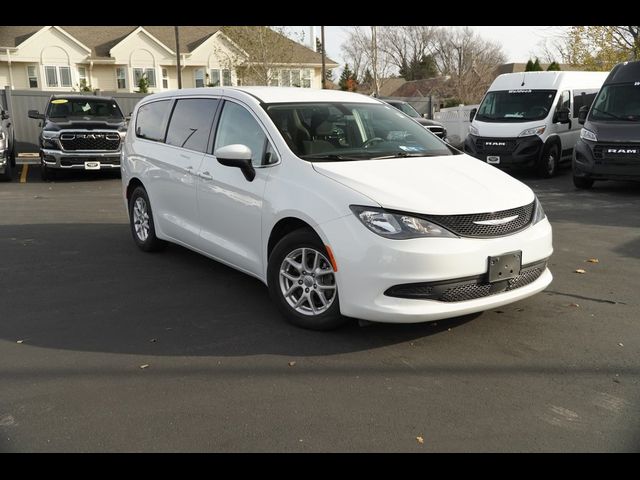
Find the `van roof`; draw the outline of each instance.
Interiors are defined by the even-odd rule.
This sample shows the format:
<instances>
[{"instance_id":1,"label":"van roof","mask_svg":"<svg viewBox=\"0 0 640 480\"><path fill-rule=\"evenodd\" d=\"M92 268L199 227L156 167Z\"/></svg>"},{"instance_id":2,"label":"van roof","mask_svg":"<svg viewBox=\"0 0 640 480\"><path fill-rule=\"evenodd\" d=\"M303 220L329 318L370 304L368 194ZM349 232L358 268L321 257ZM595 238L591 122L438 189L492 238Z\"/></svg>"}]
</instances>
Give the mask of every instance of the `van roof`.
<instances>
[{"instance_id":1,"label":"van roof","mask_svg":"<svg viewBox=\"0 0 640 480\"><path fill-rule=\"evenodd\" d=\"M490 86L489 91L498 90L527 89L548 89L557 90L565 88L600 88L607 77L607 72L560 71L537 71L535 72L523 72L503 74L498 76Z\"/></svg>"},{"instance_id":2,"label":"van roof","mask_svg":"<svg viewBox=\"0 0 640 480\"><path fill-rule=\"evenodd\" d=\"M640 82L640 61L635 61L633 62L626 62L616 65L611 71L605 82L607 83L619 83Z\"/></svg>"},{"instance_id":3,"label":"van roof","mask_svg":"<svg viewBox=\"0 0 640 480\"><path fill-rule=\"evenodd\" d=\"M284 103L307 102L339 102L362 103L381 103L377 99L361 94L343 91L288 87L250 86L252 87L216 87L194 88L166 91L145 97L145 102L149 100L170 97L202 95L206 96L223 94L238 98L249 97L263 103Z\"/></svg>"}]
</instances>

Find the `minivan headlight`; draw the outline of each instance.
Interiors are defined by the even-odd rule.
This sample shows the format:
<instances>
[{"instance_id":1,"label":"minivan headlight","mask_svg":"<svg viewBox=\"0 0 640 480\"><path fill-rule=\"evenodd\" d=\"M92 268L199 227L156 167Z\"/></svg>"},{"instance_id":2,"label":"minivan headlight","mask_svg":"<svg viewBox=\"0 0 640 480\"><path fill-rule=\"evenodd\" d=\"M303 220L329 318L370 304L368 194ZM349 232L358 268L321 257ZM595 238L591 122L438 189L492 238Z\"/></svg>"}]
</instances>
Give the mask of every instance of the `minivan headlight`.
<instances>
[{"instance_id":1,"label":"minivan headlight","mask_svg":"<svg viewBox=\"0 0 640 480\"><path fill-rule=\"evenodd\" d=\"M542 135L546 129L546 128L545 124L541 126L535 127L523 130L518 136L519 137L523 137L537 135Z\"/></svg>"},{"instance_id":2,"label":"minivan headlight","mask_svg":"<svg viewBox=\"0 0 640 480\"><path fill-rule=\"evenodd\" d=\"M469 125L469 133L473 135L479 135L479 131L475 126L471 125Z\"/></svg>"},{"instance_id":3,"label":"minivan headlight","mask_svg":"<svg viewBox=\"0 0 640 480\"><path fill-rule=\"evenodd\" d=\"M597 142L597 138L596 134L591 131L584 128L582 128L580 132L580 138L590 141Z\"/></svg>"},{"instance_id":4,"label":"minivan headlight","mask_svg":"<svg viewBox=\"0 0 640 480\"><path fill-rule=\"evenodd\" d=\"M534 225L546 218L546 214L539 200L536 195L534 209L534 214L533 218L532 225Z\"/></svg>"},{"instance_id":5,"label":"minivan headlight","mask_svg":"<svg viewBox=\"0 0 640 480\"><path fill-rule=\"evenodd\" d=\"M385 238L398 239L406 239L428 237L439 237L458 238L453 233L427 220L415 217L409 214L389 212L381 208L352 205L350 207L356 216L369 230Z\"/></svg>"}]
</instances>

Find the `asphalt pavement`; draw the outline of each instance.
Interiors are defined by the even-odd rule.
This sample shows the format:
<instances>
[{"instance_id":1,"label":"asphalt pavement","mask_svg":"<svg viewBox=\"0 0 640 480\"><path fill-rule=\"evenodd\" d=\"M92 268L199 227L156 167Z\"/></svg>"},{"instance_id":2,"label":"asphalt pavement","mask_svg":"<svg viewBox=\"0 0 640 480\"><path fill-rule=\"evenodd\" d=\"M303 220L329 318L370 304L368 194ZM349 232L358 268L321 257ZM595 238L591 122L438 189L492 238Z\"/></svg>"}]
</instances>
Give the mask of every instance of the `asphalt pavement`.
<instances>
[{"instance_id":1,"label":"asphalt pavement","mask_svg":"<svg viewBox=\"0 0 640 480\"><path fill-rule=\"evenodd\" d=\"M476 315L428 324L358 326L356 322L328 334L302 330L285 323L269 299L266 287L257 280L175 245L156 255L139 252L131 238L119 178L99 172L78 172L48 184L39 180L38 166L18 167L14 182L0 184L0 452L170 452L487 452L640 452L640 184L602 183L590 191L575 191L568 172L547 181L526 174L516 175L536 190L553 225L555 251L550 264L555 279L546 291L526 300Z\"/></svg>"}]
</instances>

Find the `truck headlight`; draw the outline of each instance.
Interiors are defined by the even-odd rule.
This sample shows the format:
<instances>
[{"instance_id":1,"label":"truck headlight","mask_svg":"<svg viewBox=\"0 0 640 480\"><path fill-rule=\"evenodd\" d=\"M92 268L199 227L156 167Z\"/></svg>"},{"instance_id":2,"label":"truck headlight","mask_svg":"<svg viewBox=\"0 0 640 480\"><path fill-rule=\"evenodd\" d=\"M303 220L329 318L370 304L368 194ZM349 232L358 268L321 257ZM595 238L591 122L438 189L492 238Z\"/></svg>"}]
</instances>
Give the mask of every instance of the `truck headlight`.
<instances>
[{"instance_id":1,"label":"truck headlight","mask_svg":"<svg viewBox=\"0 0 640 480\"><path fill-rule=\"evenodd\" d=\"M538 135L542 135L546 129L546 125L541 125L543 126L534 127L527 129L523 130L518 136L518 137L522 137Z\"/></svg>"},{"instance_id":2,"label":"truck headlight","mask_svg":"<svg viewBox=\"0 0 640 480\"><path fill-rule=\"evenodd\" d=\"M473 135L479 135L479 131L475 126L471 125L469 125L469 133Z\"/></svg>"},{"instance_id":3,"label":"truck headlight","mask_svg":"<svg viewBox=\"0 0 640 480\"><path fill-rule=\"evenodd\" d=\"M582 128L580 132L580 138L589 141L597 142L597 137L595 133L591 131L584 128Z\"/></svg>"}]
</instances>

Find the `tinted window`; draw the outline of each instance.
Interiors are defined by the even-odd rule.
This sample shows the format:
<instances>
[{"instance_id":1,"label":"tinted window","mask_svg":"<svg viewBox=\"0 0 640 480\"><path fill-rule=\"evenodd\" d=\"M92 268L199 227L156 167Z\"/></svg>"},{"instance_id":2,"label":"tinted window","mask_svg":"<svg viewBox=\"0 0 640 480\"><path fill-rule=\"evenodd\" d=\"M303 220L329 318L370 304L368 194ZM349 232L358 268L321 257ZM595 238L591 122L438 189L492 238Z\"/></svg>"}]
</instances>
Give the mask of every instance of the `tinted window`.
<instances>
[{"instance_id":1,"label":"tinted window","mask_svg":"<svg viewBox=\"0 0 640 480\"><path fill-rule=\"evenodd\" d=\"M574 102L573 113L573 117L577 118L580 110L582 106L590 107L595 97L597 92L585 91L587 92L576 91L573 98Z\"/></svg>"},{"instance_id":2,"label":"tinted window","mask_svg":"<svg viewBox=\"0 0 640 480\"><path fill-rule=\"evenodd\" d=\"M571 96L569 91L563 91L560 96L556 109L556 111L559 111L563 109L570 110L570 108Z\"/></svg>"},{"instance_id":3,"label":"tinted window","mask_svg":"<svg viewBox=\"0 0 640 480\"><path fill-rule=\"evenodd\" d=\"M607 121L619 121L640 122L640 82L636 82L625 84L614 84L604 85L600 91L591 109L590 120Z\"/></svg>"},{"instance_id":4,"label":"tinted window","mask_svg":"<svg viewBox=\"0 0 640 480\"><path fill-rule=\"evenodd\" d=\"M480 121L487 122L523 122L536 120L540 120L546 118L551 108L556 92L555 90L545 90L515 89L506 91L491 91L487 93L480 106L475 118Z\"/></svg>"},{"instance_id":5,"label":"tinted window","mask_svg":"<svg viewBox=\"0 0 640 480\"><path fill-rule=\"evenodd\" d=\"M115 100L76 98L56 98L51 101L48 106L48 116L56 118L65 117L108 117L121 119L123 115Z\"/></svg>"},{"instance_id":6,"label":"tinted window","mask_svg":"<svg viewBox=\"0 0 640 480\"><path fill-rule=\"evenodd\" d=\"M265 133L257 122L249 112L243 107L237 104L230 102L225 102L217 132L214 150L221 147L233 144L243 144L250 148L252 153L252 165L257 166L266 164L265 148L267 144L267 139Z\"/></svg>"},{"instance_id":7,"label":"tinted window","mask_svg":"<svg viewBox=\"0 0 640 480\"><path fill-rule=\"evenodd\" d=\"M136 119L136 135L141 138L157 141L164 141L166 125L170 110L171 100L162 100L144 105L139 108Z\"/></svg>"},{"instance_id":8,"label":"tinted window","mask_svg":"<svg viewBox=\"0 0 640 480\"><path fill-rule=\"evenodd\" d=\"M183 99L177 101L172 114L167 133L166 142L167 144L202 152L206 152L212 121L219 102L217 99Z\"/></svg>"}]
</instances>

